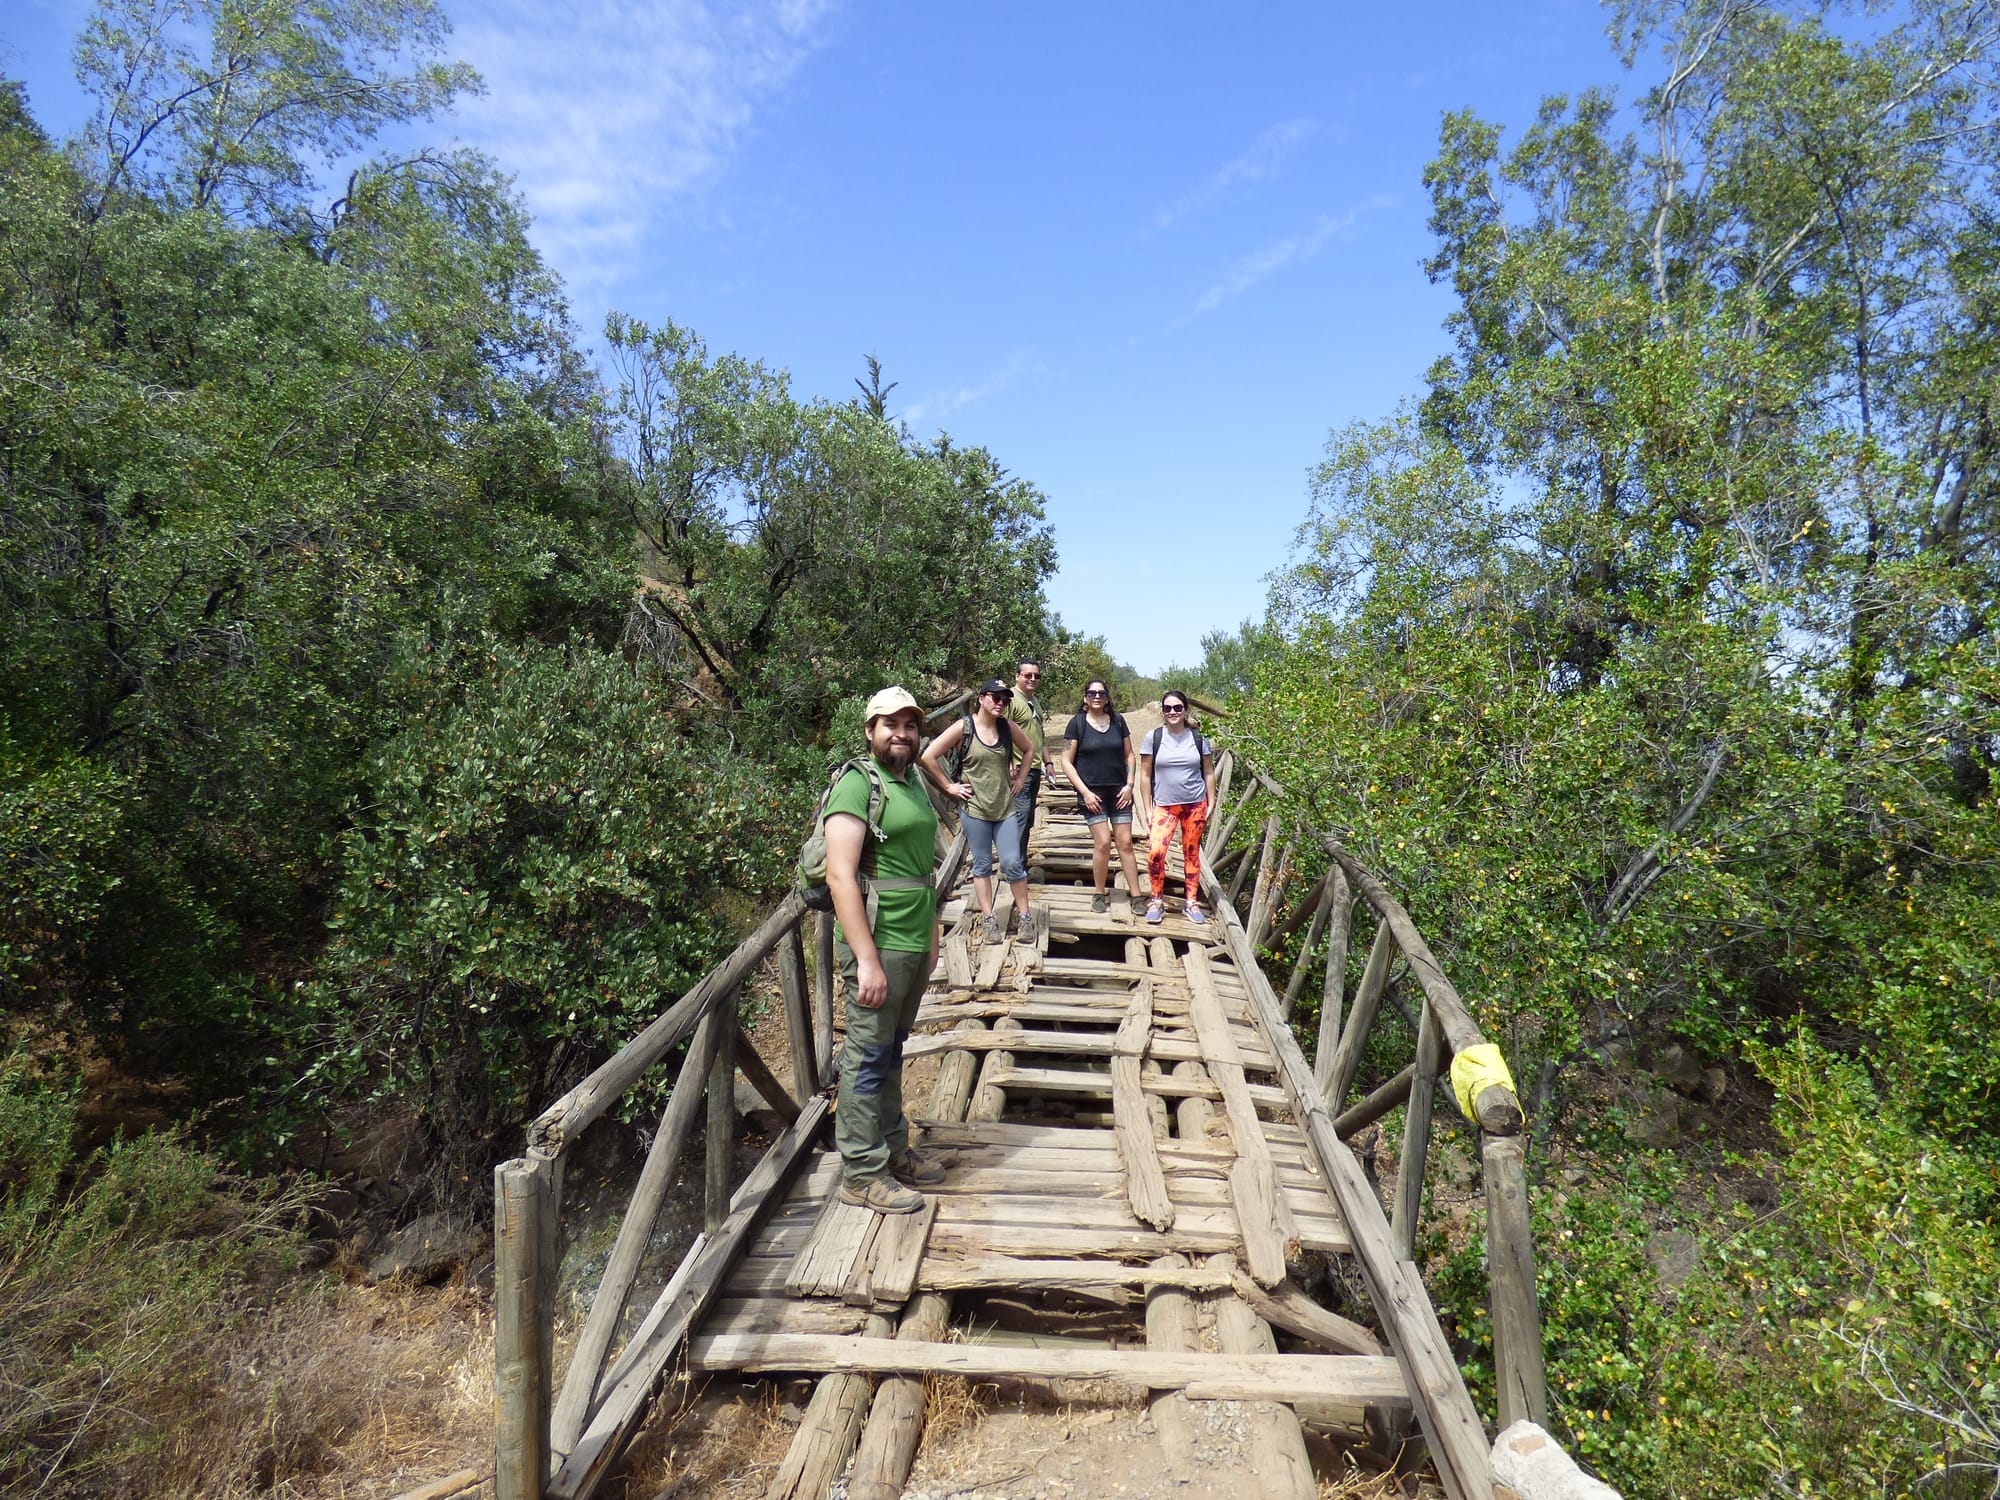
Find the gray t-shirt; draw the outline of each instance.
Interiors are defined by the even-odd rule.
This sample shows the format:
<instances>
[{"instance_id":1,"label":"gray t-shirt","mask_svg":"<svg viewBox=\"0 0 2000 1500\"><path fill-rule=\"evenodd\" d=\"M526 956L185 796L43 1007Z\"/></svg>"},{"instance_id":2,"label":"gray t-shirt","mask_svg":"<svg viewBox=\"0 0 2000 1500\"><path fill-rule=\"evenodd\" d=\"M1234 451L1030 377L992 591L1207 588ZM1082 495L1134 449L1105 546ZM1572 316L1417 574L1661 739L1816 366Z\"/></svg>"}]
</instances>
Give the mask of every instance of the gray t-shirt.
<instances>
[{"instance_id":1,"label":"gray t-shirt","mask_svg":"<svg viewBox=\"0 0 2000 1500\"><path fill-rule=\"evenodd\" d=\"M1141 754L1153 756L1153 801L1159 805L1188 805L1201 803L1206 799L1207 789L1202 769L1202 757L1212 755L1212 744L1206 739L1189 730L1175 735L1156 727L1142 742Z\"/></svg>"}]
</instances>

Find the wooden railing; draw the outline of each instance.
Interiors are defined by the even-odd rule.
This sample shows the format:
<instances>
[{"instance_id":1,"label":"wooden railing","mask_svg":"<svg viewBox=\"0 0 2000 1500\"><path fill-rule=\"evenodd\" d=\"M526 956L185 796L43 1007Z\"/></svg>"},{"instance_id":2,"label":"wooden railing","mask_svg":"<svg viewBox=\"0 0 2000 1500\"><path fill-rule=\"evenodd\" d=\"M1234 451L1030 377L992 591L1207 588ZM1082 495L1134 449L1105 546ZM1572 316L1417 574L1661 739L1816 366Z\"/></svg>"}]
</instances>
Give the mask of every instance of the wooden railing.
<instances>
[{"instance_id":1,"label":"wooden railing","mask_svg":"<svg viewBox=\"0 0 2000 1500\"><path fill-rule=\"evenodd\" d=\"M665 1366L722 1284L724 1269L807 1153L831 1106L822 1091L833 1079L833 918L809 912L792 893L724 959L628 1044L529 1122L525 1154L495 1168L495 1485L497 1500L575 1500L594 1491L640 1421ZM583 1134L679 1045L691 1038L558 1392L552 1386L556 1280L560 1262L562 1185L566 1156ZM699 1116L705 1123L704 1226L651 1308L613 1358L613 1347L660 1213ZM793 1087L786 1089L740 1031L738 995L751 973L776 950ZM787 1124L746 1179L731 1191L735 1072L739 1070ZM966 848L962 835L944 849L939 890L953 885ZM963 692L931 712L927 724L954 712L966 701ZM808 979L803 937L813 919L814 959Z\"/></svg>"},{"instance_id":2,"label":"wooden railing","mask_svg":"<svg viewBox=\"0 0 2000 1500\"><path fill-rule=\"evenodd\" d=\"M1429 1153L1435 1091L1455 1056L1489 1044L1413 921L1378 878L1329 834L1323 841L1331 866L1279 925L1272 922L1295 846L1284 838L1282 814L1276 808L1267 815L1257 853L1250 915L1239 924L1230 905L1221 911L1238 965L1261 974L1258 953L1310 923L1282 998L1270 992L1271 1007L1286 1030L1323 934L1326 945L1326 969L1312 1067L1314 1089L1342 1141L1405 1105L1404 1130L1390 1224L1395 1253L1402 1263L1412 1263ZM1477 1131L1487 1220L1489 1302L1495 1349L1500 1429L1521 1418L1546 1422L1545 1374L1525 1174L1524 1112L1512 1087L1491 1081L1474 1097L1470 1122ZM1350 1108L1346 1104L1399 955L1417 982L1422 999L1413 1061ZM1254 799L1283 802L1283 787L1226 753L1217 780L1223 797L1234 772L1247 786L1222 823L1213 847L1222 849ZM1354 919L1363 908L1373 913L1376 928L1351 1006L1342 1004ZM1253 866L1246 848L1234 878L1237 891ZM1218 870L1204 874L1216 897L1223 897Z\"/></svg>"}]
</instances>

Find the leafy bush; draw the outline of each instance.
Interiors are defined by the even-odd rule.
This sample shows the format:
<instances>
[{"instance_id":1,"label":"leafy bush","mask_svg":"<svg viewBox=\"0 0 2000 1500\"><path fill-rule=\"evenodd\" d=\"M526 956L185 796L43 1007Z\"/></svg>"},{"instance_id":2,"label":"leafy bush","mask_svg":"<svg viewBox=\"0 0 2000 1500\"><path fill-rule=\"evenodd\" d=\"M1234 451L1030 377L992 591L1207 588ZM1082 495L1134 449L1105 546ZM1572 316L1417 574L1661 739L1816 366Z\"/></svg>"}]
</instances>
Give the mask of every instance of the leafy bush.
<instances>
[{"instance_id":1,"label":"leafy bush","mask_svg":"<svg viewBox=\"0 0 2000 1500\"><path fill-rule=\"evenodd\" d=\"M307 1098L339 1094L363 1081L411 1089L457 1165L484 1165L491 1143L509 1134L564 1084L625 1041L739 941L745 919L784 884L807 811L801 795L718 737L690 733L673 719L670 702L615 655L495 644L463 669L443 662L426 670L412 695L410 725L370 766L370 812L345 842L344 877L330 922L334 937L312 996L319 1024L302 1087Z\"/></svg>"},{"instance_id":2,"label":"leafy bush","mask_svg":"<svg viewBox=\"0 0 2000 1500\"><path fill-rule=\"evenodd\" d=\"M198 1415L204 1388L221 1374L216 1335L238 1315L242 1280L253 1263L284 1251L292 1205L276 1195L248 1196L214 1161L171 1134L149 1134L79 1158L72 1146L78 1097L74 1084L37 1079L19 1052L0 1062L0 1322L8 1331L0 1343L0 1489L20 1494L129 1489L109 1480L173 1441L178 1427Z\"/></svg>"}]
</instances>

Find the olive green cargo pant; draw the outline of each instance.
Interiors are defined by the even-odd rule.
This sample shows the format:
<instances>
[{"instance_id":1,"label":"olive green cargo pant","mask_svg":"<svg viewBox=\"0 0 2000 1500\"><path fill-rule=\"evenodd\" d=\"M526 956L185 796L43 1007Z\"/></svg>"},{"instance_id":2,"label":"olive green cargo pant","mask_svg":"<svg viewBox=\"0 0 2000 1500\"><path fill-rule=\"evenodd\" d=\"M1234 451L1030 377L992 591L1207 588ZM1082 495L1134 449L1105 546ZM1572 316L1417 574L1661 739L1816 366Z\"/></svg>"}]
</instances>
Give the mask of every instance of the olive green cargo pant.
<instances>
[{"instance_id":1,"label":"olive green cargo pant","mask_svg":"<svg viewBox=\"0 0 2000 1500\"><path fill-rule=\"evenodd\" d=\"M846 1036L840 1063L839 1091L835 1114L835 1143L843 1159L844 1176L859 1184L886 1175L891 1158L907 1150L909 1131L902 1100L902 1049L913 1025L932 965L929 954L883 949L878 951L889 985L885 1003L872 1011L854 1002L859 983L855 956L844 942L836 942L837 965L847 985Z\"/></svg>"}]
</instances>

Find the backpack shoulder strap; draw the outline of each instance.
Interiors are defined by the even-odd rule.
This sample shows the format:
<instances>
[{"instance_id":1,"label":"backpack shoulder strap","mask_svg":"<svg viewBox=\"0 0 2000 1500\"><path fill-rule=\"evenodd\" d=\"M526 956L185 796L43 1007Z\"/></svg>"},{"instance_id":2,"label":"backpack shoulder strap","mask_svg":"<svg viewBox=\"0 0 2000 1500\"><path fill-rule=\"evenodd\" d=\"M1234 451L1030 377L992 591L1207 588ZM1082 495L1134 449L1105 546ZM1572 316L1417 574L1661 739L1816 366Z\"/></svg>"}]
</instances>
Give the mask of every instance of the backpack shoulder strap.
<instances>
[{"instance_id":1,"label":"backpack shoulder strap","mask_svg":"<svg viewBox=\"0 0 2000 1500\"><path fill-rule=\"evenodd\" d=\"M1157 756L1158 751L1163 733L1163 727L1157 725L1148 734L1143 742L1141 753L1148 756Z\"/></svg>"}]
</instances>

